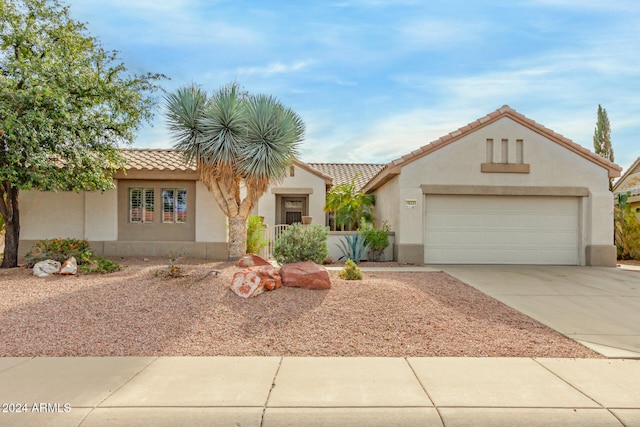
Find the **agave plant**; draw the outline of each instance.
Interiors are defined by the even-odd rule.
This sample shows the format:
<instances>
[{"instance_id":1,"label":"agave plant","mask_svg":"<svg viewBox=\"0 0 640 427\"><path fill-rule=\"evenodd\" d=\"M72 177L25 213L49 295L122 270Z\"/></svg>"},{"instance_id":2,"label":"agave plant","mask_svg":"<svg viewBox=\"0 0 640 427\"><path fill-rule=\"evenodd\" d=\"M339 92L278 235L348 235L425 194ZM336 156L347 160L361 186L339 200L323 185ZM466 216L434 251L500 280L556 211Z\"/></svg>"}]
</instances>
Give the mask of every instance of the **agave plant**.
<instances>
[{"instance_id":1,"label":"agave plant","mask_svg":"<svg viewBox=\"0 0 640 427\"><path fill-rule=\"evenodd\" d=\"M356 263L360 262L369 251L370 249L370 245L366 244L364 237L359 234L354 234L345 236L344 240L341 240L337 245L344 255L338 259L340 260L345 259L350 259Z\"/></svg>"}]
</instances>

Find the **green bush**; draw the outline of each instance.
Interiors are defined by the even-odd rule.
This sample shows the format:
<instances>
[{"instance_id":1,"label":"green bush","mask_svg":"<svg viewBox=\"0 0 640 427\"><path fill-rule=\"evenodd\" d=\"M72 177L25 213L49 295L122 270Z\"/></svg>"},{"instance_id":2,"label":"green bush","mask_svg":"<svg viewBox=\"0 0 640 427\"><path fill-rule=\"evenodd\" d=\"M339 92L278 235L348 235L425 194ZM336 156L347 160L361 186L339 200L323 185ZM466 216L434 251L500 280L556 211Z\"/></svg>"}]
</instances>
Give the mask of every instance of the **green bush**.
<instances>
[{"instance_id":1,"label":"green bush","mask_svg":"<svg viewBox=\"0 0 640 427\"><path fill-rule=\"evenodd\" d=\"M115 272L120 270L121 268L120 264L116 262L100 256L96 256L91 259L87 262L78 266L79 270L84 273L98 273L105 274Z\"/></svg>"},{"instance_id":2,"label":"green bush","mask_svg":"<svg viewBox=\"0 0 640 427\"><path fill-rule=\"evenodd\" d=\"M389 235L390 229L388 223L384 221L381 228L376 228L374 224L362 221L362 225L358 230L359 234L364 238L366 244L370 246L371 257L373 261L377 261L380 257L385 249L389 246Z\"/></svg>"},{"instance_id":3,"label":"green bush","mask_svg":"<svg viewBox=\"0 0 640 427\"><path fill-rule=\"evenodd\" d=\"M345 267L339 272L339 278L347 280L363 280L363 275L360 269L352 259L348 259L345 263Z\"/></svg>"},{"instance_id":4,"label":"green bush","mask_svg":"<svg viewBox=\"0 0 640 427\"><path fill-rule=\"evenodd\" d=\"M320 265L327 258L328 254L327 240L328 236L328 228L318 224L314 224L305 226L299 223L295 223L282 232L276 241L274 247L274 258L281 264L305 261L312 261Z\"/></svg>"},{"instance_id":5,"label":"green bush","mask_svg":"<svg viewBox=\"0 0 640 427\"><path fill-rule=\"evenodd\" d=\"M31 268L37 263L44 260L51 259L62 263L72 256L75 257L78 265L88 263L92 256L89 244L87 240L72 239L68 238L67 239L55 238L57 239L44 240L35 242L30 252L25 255L25 263L27 267Z\"/></svg>"},{"instance_id":6,"label":"green bush","mask_svg":"<svg viewBox=\"0 0 640 427\"><path fill-rule=\"evenodd\" d=\"M257 254L267 245L269 241L264 237L264 226L262 221L262 217L258 216L249 216L247 223L247 239L246 243L247 247L246 252L249 253Z\"/></svg>"},{"instance_id":7,"label":"green bush","mask_svg":"<svg viewBox=\"0 0 640 427\"><path fill-rule=\"evenodd\" d=\"M615 241L618 259L640 259L640 223L635 213L628 202L628 198L630 197L630 193L618 195L618 202L614 209L614 223Z\"/></svg>"}]
</instances>

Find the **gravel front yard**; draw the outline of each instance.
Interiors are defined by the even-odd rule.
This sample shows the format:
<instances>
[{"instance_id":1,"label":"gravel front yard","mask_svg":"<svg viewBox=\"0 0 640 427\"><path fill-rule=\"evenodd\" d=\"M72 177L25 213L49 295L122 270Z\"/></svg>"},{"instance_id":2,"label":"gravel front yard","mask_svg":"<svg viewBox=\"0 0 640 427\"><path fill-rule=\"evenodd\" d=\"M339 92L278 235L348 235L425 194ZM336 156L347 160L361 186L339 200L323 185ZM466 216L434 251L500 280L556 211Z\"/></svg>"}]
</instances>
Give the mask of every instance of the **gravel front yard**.
<instances>
[{"instance_id":1,"label":"gravel front yard","mask_svg":"<svg viewBox=\"0 0 640 427\"><path fill-rule=\"evenodd\" d=\"M332 271L332 290L312 291L295 288L284 288L247 300L239 298L228 289L233 273L240 269L230 264L185 260L181 264L189 275L177 279L155 277L154 272L165 267L168 260L153 258L148 261L130 258L122 262L127 268L109 275L54 276L42 279L32 276L31 270L23 268L0 271L0 356L206 356L219 355L242 356L436 356L601 357L595 353L444 273L365 273L364 281L343 281ZM207 272L219 270L219 275Z\"/></svg>"}]
</instances>

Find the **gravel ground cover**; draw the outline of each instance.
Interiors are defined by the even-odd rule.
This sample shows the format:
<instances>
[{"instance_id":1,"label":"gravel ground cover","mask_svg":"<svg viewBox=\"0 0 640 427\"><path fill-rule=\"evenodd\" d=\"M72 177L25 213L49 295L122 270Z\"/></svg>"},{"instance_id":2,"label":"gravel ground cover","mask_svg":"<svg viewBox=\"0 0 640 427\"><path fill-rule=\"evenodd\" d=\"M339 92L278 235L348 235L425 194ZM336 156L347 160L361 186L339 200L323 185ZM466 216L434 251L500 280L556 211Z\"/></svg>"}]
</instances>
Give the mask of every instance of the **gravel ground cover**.
<instances>
[{"instance_id":1,"label":"gravel ground cover","mask_svg":"<svg viewBox=\"0 0 640 427\"><path fill-rule=\"evenodd\" d=\"M157 277L156 271L167 268L167 259L126 258L121 272L105 275L52 276L42 279L32 276L30 269L22 268L0 271L0 356L268 356L463 356L595 358L599 355L444 273L425 273L367 272L363 281L345 281L338 278L337 271L330 271L333 289L321 291L284 288L249 299L241 299L229 290L232 274L240 269L230 264L189 259L179 262L187 275L179 278Z\"/></svg>"}]
</instances>

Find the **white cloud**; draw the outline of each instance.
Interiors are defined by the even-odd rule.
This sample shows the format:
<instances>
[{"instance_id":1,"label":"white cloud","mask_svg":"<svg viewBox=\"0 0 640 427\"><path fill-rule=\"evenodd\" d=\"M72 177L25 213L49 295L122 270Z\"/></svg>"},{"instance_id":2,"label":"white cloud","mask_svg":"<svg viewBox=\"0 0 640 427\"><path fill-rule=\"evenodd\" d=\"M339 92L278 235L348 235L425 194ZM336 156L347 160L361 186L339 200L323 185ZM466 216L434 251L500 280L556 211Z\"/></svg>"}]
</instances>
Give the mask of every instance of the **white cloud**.
<instances>
[{"instance_id":1,"label":"white cloud","mask_svg":"<svg viewBox=\"0 0 640 427\"><path fill-rule=\"evenodd\" d=\"M73 11L78 10L90 23L90 28L98 22L102 24L101 33L109 32L112 38L118 38L124 43L132 42L150 45L169 46L210 45L214 44L227 45L241 45L258 43L263 39L254 30L236 23L230 24L211 13L201 13L203 2L188 0L161 1L153 0L114 0L107 3L87 5L82 3L73 7ZM94 19L95 14L101 14L101 19ZM206 3L209 8L215 3Z\"/></svg>"},{"instance_id":2,"label":"white cloud","mask_svg":"<svg viewBox=\"0 0 640 427\"><path fill-rule=\"evenodd\" d=\"M303 70L309 67L314 62L309 60L302 61L297 61L289 64L285 64L281 62L274 62L262 67L239 67L236 72L241 75L250 75L271 76L277 74L286 74Z\"/></svg>"},{"instance_id":3,"label":"white cloud","mask_svg":"<svg viewBox=\"0 0 640 427\"><path fill-rule=\"evenodd\" d=\"M475 112L469 110L463 111L457 108L435 108L419 108L381 117L361 128L353 127L333 128L330 124L330 119L327 115L323 118L315 116L308 130L308 137L303 147L303 160L311 162L344 162L367 163L386 163L407 154L472 121L488 112L483 112L474 117Z\"/></svg>"}]
</instances>

